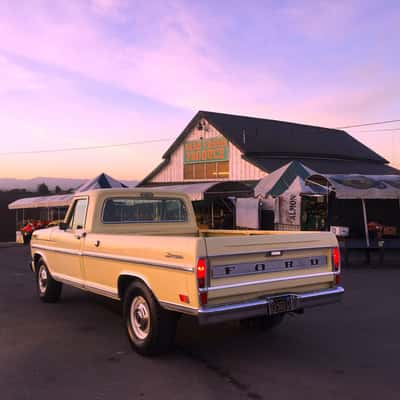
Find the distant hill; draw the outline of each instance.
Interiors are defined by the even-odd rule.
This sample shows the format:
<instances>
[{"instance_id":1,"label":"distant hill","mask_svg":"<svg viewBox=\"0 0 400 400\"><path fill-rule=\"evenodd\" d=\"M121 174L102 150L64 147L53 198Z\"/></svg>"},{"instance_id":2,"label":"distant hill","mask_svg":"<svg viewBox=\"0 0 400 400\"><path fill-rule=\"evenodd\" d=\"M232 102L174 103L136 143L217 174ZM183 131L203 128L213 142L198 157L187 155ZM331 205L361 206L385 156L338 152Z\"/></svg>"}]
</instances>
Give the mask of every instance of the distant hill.
<instances>
[{"instance_id":1,"label":"distant hill","mask_svg":"<svg viewBox=\"0 0 400 400\"><path fill-rule=\"evenodd\" d=\"M50 191L54 191L56 186L59 186L62 190L66 190L77 187L83 183L88 181L89 179L60 178L43 177L36 177L38 178L26 179L0 178L0 190L25 189L29 191L35 191L40 183L45 183L49 187ZM130 187L134 186L139 182L132 180L120 180L125 184Z\"/></svg>"}]
</instances>

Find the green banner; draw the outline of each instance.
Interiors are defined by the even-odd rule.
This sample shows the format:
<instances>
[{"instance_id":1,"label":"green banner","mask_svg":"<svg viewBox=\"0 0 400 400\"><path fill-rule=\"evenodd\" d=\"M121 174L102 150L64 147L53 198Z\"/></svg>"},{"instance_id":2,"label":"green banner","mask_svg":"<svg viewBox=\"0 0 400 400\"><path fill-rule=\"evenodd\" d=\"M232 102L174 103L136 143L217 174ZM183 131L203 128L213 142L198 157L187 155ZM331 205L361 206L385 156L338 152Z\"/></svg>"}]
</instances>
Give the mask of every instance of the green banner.
<instances>
[{"instance_id":1,"label":"green banner","mask_svg":"<svg viewBox=\"0 0 400 400\"><path fill-rule=\"evenodd\" d=\"M204 139L192 141L188 141L184 143L184 164L192 164L199 163L216 162L225 161L229 160L229 145L227 139L223 137L215 137L217 138Z\"/></svg>"}]
</instances>

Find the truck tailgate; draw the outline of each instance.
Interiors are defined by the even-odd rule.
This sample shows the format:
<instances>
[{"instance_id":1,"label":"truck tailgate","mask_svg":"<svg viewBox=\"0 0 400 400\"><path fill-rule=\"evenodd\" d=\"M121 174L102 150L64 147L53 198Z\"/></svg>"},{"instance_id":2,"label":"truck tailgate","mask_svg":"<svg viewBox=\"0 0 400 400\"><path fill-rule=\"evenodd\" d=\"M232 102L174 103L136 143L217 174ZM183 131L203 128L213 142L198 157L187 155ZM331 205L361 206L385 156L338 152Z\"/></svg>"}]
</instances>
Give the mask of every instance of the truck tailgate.
<instances>
[{"instance_id":1,"label":"truck tailgate","mask_svg":"<svg viewBox=\"0 0 400 400\"><path fill-rule=\"evenodd\" d=\"M209 304L220 304L250 299L264 295L284 293L300 293L312 290L318 290L330 287L334 284L335 278L331 259L332 249L338 245L335 236L328 232L288 232L265 234L241 234L237 234L220 236L216 235L205 236L208 260L208 298Z\"/></svg>"}]
</instances>

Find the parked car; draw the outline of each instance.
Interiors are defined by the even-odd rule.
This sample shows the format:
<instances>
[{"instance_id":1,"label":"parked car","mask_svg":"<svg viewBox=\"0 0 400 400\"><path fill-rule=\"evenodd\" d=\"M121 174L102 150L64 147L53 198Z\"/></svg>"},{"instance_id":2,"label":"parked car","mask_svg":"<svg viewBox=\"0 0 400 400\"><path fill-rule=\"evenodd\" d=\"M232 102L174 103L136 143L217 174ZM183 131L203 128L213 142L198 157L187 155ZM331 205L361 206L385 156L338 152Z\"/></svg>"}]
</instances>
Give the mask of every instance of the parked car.
<instances>
[{"instance_id":1,"label":"parked car","mask_svg":"<svg viewBox=\"0 0 400 400\"><path fill-rule=\"evenodd\" d=\"M39 297L45 302L59 301L63 283L91 292L122 301L126 332L131 343L138 352L147 355L160 353L169 349L174 340L178 317L183 314L194 316L202 325L231 320L241 320L246 325L253 325L266 329L278 324L287 313L302 313L305 308L322 305L339 301L344 290L339 284L340 272L340 257L336 238L331 232L299 232L220 230L199 230L190 199L185 194L141 189L107 189L80 193L74 197L65 219L59 226L34 232L31 243L32 261L31 268L36 274Z\"/></svg>"}]
</instances>

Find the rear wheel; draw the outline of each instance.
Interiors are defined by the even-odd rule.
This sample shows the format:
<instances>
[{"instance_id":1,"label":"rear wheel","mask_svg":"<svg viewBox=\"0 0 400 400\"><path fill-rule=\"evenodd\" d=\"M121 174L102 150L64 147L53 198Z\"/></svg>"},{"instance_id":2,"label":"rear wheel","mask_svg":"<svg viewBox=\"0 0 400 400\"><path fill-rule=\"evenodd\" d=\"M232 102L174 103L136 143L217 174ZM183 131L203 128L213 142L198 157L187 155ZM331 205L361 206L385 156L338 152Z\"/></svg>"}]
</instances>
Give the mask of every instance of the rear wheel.
<instances>
[{"instance_id":1,"label":"rear wheel","mask_svg":"<svg viewBox=\"0 0 400 400\"><path fill-rule=\"evenodd\" d=\"M240 321L241 326L252 329L256 329L262 331L267 331L272 329L279 325L284 319L284 314L278 314L270 316L263 316L255 317L244 319Z\"/></svg>"},{"instance_id":2,"label":"rear wheel","mask_svg":"<svg viewBox=\"0 0 400 400\"><path fill-rule=\"evenodd\" d=\"M45 302L57 302L61 295L62 288L62 284L54 280L51 275L48 269L43 260L40 260L37 266L37 286L40 299Z\"/></svg>"},{"instance_id":3,"label":"rear wheel","mask_svg":"<svg viewBox=\"0 0 400 400\"><path fill-rule=\"evenodd\" d=\"M163 310L149 289L142 282L136 281L129 286L125 293L123 309L124 319L128 337L133 348L139 353L145 355L157 355L167 352L173 344L175 336L177 320L177 315L169 311Z\"/></svg>"}]
</instances>

